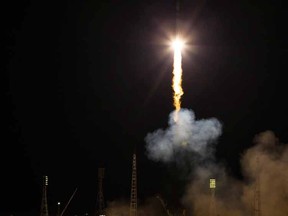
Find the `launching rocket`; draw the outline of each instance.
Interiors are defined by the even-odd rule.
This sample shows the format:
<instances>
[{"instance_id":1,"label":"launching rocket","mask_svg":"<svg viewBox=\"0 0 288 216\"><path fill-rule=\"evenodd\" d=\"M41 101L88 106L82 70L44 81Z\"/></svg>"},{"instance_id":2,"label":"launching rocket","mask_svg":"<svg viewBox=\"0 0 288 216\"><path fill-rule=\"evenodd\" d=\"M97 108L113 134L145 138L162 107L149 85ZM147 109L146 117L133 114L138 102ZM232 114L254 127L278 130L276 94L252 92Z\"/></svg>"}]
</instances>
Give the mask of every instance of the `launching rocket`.
<instances>
[{"instance_id":1,"label":"launching rocket","mask_svg":"<svg viewBox=\"0 0 288 216\"><path fill-rule=\"evenodd\" d=\"M180 20L180 16L181 4L181 0L175 0L175 7L176 11L175 18L175 35L179 35L179 30L180 30L179 26Z\"/></svg>"}]
</instances>

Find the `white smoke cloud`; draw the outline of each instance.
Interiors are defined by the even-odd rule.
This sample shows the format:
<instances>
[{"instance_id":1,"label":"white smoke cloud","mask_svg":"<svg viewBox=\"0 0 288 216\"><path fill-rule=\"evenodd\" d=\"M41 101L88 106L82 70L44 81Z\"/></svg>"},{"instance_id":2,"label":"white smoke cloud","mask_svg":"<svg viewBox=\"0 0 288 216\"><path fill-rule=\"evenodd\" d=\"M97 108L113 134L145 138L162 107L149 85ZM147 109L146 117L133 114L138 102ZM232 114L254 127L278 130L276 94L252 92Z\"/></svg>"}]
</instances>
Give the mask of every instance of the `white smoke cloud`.
<instances>
[{"instance_id":1,"label":"white smoke cloud","mask_svg":"<svg viewBox=\"0 0 288 216\"><path fill-rule=\"evenodd\" d=\"M194 111L186 109L181 109L178 113L178 118L176 124L174 120L175 112L170 113L167 129L159 129L149 134L145 137L147 154L149 158L156 161L168 162L185 159L186 153L192 156L196 154L201 157L195 157L194 163L186 163L186 166L193 166L191 178L181 199L182 205L187 209L187 215L197 216L210 214L211 207L213 202L215 215L228 216L232 215L239 216L243 216L250 215L255 213L255 200L258 200L262 215L284 216L288 214L288 209L287 205L288 199L287 173L288 167L288 150L287 145L280 143L273 131L265 131L256 135L253 140L254 145L245 151L240 159L239 164L242 169L242 179L236 178L228 174L224 165L209 159L214 157L212 150L213 145L222 132L222 124L215 118L196 120ZM211 190L209 187L209 178L215 178L217 186L215 192L215 196L211 196ZM208 163L197 163L197 160L204 160L208 161ZM256 193L257 187L259 191L259 197Z\"/></svg>"},{"instance_id":2,"label":"white smoke cloud","mask_svg":"<svg viewBox=\"0 0 288 216\"><path fill-rule=\"evenodd\" d=\"M222 126L220 122L215 118L196 120L194 112L192 110L184 109L180 109L178 113L177 112L178 118L176 123L174 120L175 111L171 112L169 116L168 127L166 130L160 129L148 134L145 138L148 157L153 160L167 162L173 160L176 153L183 151L196 153L204 157L209 157L209 146L215 142L222 132Z\"/></svg>"}]
</instances>

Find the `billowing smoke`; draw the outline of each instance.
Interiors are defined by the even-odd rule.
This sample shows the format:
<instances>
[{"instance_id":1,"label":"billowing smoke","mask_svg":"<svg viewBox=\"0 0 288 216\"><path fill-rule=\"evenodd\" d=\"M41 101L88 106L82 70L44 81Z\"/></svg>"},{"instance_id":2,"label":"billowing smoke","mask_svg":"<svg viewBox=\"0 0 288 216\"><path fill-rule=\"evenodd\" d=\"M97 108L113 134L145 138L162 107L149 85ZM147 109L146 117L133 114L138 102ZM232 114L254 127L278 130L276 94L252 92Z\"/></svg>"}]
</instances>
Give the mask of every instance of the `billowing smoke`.
<instances>
[{"instance_id":1,"label":"billowing smoke","mask_svg":"<svg viewBox=\"0 0 288 216\"><path fill-rule=\"evenodd\" d=\"M157 161L168 162L177 161L176 158L183 160L187 154L194 156L197 154L196 160L206 160L207 158L208 163L187 163L184 165L193 167L190 171L188 183L182 197L181 202L186 211L186 215L200 216L203 215L210 215L212 210L214 215L225 216L238 216L255 215L258 211L264 216L288 216L288 150L287 145L281 143L273 131L265 131L256 135L253 140L254 145L245 151L241 157L239 163L241 168L242 178L237 178L229 175L224 165L208 158L215 158L211 149L215 148L215 144L222 131L222 124L215 118L196 120L195 116L193 111L186 109L179 109L177 122L174 121L174 111L169 116L168 129L159 129L149 134L145 137L147 154L150 159ZM216 189L209 188L209 180L212 178L216 179Z\"/></svg>"},{"instance_id":2,"label":"billowing smoke","mask_svg":"<svg viewBox=\"0 0 288 216\"><path fill-rule=\"evenodd\" d=\"M288 187L287 183L288 179L288 150L287 145L281 144L278 139L272 131L267 131L256 135L254 141L256 146L247 150L241 161L244 175L251 183L244 188L243 201L247 203L249 196L244 196L255 192L255 188L258 188L259 192L259 198L261 202L261 209L265 215L272 215L279 216L288 214L288 208L287 204L288 200Z\"/></svg>"},{"instance_id":3,"label":"billowing smoke","mask_svg":"<svg viewBox=\"0 0 288 216\"><path fill-rule=\"evenodd\" d=\"M211 164L208 166L200 166L192 173L195 177L191 180L183 197L182 202L193 216L208 215L212 207L215 215L228 216L240 216L253 215L257 212L264 216L283 216L288 215L288 208L287 204L288 200L288 172L288 150L287 145L282 144L272 131L265 131L255 136L254 141L255 145L249 149L245 151L240 161L243 175L243 179L234 178L228 175L225 167L219 164ZM209 178L216 178L216 188L214 192L214 196L212 196L212 191L209 187Z\"/></svg>"},{"instance_id":4,"label":"billowing smoke","mask_svg":"<svg viewBox=\"0 0 288 216\"><path fill-rule=\"evenodd\" d=\"M112 216L125 216L129 215L129 202L128 202L124 200L120 200L116 201L111 201L107 203L106 214Z\"/></svg>"},{"instance_id":5,"label":"billowing smoke","mask_svg":"<svg viewBox=\"0 0 288 216\"><path fill-rule=\"evenodd\" d=\"M200 163L193 167L193 172L184 192L181 200L186 216L204 216L211 215L211 211L215 216L239 216L256 215L257 211L263 216L288 216L288 171L288 146L280 142L276 135L271 131L266 131L256 135L253 139L254 145L245 151L241 157L239 163L242 168L242 178L237 178L228 174L227 169L224 165L211 160L207 164ZM155 160L170 161L173 157L174 151L178 151L178 148L183 148L193 155L195 151L204 154L210 143L220 135L221 129L221 124L216 120L206 120L200 124L195 118L193 112L186 110L181 110L178 126L170 121L169 123L170 127L165 131L159 130L146 137L150 139L162 140L170 145L170 149L166 149L155 141L149 143L150 153L150 157ZM167 213L159 201L154 196L149 199L138 207L138 216L150 215L152 216L167 215ZM129 210L129 201L123 202L115 201L117 202L110 202L107 209L107 213L112 216L119 216L126 215ZM216 179L216 187L213 191L209 186L209 180L212 178ZM209 135L205 137L201 137L199 130L205 128L205 130ZM174 133L182 127L186 131L177 136ZM198 139L186 133L198 131ZM199 126L208 122L211 128ZM187 142L186 146L181 147L181 143L185 140ZM184 215L183 213L175 214L172 209L172 215ZM177 137L172 137L173 133ZM162 136L157 137L158 133ZM182 119L185 115L186 119ZM196 143L199 139L200 143ZM154 152L158 150L160 153ZM170 116L172 119L173 113Z\"/></svg>"},{"instance_id":6,"label":"billowing smoke","mask_svg":"<svg viewBox=\"0 0 288 216\"><path fill-rule=\"evenodd\" d=\"M140 206L137 207L137 215L140 216L148 216L146 215L153 216L165 215L167 214L160 201L155 197L151 197L143 201ZM110 216L125 216L129 215L130 208L129 207L129 201L121 200L122 201L118 200L119 201L114 201L108 202L106 210L106 214Z\"/></svg>"},{"instance_id":7,"label":"billowing smoke","mask_svg":"<svg viewBox=\"0 0 288 216\"><path fill-rule=\"evenodd\" d=\"M168 122L169 126L166 130L160 129L148 134L145 138L148 157L153 160L166 162L170 161L174 159L176 155L183 151L196 153L203 157L207 157L211 156L211 152L209 148L217 139L221 135L222 131L222 126L220 122L215 118L196 120L194 112L191 110L181 108L177 114L177 122L175 122L174 117L174 112L170 113Z\"/></svg>"}]
</instances>

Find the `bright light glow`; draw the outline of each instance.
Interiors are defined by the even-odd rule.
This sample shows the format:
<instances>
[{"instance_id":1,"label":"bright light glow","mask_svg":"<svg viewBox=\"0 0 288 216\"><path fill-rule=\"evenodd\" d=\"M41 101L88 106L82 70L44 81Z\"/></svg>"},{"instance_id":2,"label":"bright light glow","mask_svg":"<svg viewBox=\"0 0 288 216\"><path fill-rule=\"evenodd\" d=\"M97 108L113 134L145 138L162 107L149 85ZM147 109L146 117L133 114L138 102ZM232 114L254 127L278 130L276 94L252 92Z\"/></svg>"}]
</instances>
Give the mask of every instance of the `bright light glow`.
<instances>
[{"instance_id":1,"label":"bright light glow","mask_svg":"<svg viewBox=\"0 0 288 216\"><path fill-rule=\"evenodd\" d=\"M173 102L176 111L175 113L174 120L176 123L178 116L177 118L177 114L181 107L181 97L184 93L181 84L182 86L182 56L181 51L184 45L184 42L178 38L176 38L172 45L173 45L174 51L174 55L173 74L172 86L174 93L174 97L173 95L174 104Z\"/></svg>"},{"instance_id":2,"label":"bright light glow","mask_svg":"<svg viewBox=\"0 0 288 216\"><path fill-rule=\"evenodd\" d=\"M211 189L216 188L216 179L210 179L210 187Z\"/></svg>"},{"instance_id":3,"label":"bright light glow","mask_svg":"<svg viewBox=\"0 0 288 216\"><path fill-rule=\"evenodd\" d=\"M177 38L172 42L172 46L175 52L175 50L180 50L180 52L183 48L185 43L184 42L184 41L179 38Z\"/></svg>"},{"instance_id":4,"label":"bright light glow","mask_svg":"<svg viewBox=\"0 0 288 216\"><path fill-rule=\"evenodd\" d=\"M48 186L48 176L45 176L45 185Z\"/></svg>"},{"instance_id":5,"label":"bright light glow","mask_svg":"<svg viewBox=\"0 0 288 216\"><path fill-rule=\"evenodd\" d=\"M59 205L60 205L60 202L56 203Z\"/></svg>"}]
</instances>

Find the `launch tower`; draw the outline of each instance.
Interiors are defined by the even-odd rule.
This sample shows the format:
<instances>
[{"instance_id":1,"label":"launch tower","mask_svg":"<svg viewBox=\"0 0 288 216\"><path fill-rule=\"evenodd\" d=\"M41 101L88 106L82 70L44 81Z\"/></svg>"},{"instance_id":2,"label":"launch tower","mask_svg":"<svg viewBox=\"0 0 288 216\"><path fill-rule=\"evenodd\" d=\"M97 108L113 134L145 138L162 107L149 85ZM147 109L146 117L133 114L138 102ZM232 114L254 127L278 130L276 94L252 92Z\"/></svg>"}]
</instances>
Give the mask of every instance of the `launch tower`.
<instances>
[{"instance_id":1,"label":"launch tower","mask_svg":"<svg viewBox=\"0 0 288 216\"><path fill-rule=\"evenodd\" d=\"M48 214L48 210L47 195L48 180L48 176L43 176L43 184L42 199L41 205L40 216L49 216Z\"/></svg>"},{"instance_id":2,"label":"launch tower","mask_svg":"<svg viewBox=\"0 0 288 216\"><path fill-rule=\"evenodd\" d=\"M254 191L254 216L261 216L261 202L260 197L261 199L260 192L260 175L259 162L259 158L257 155L256 160L256 179Z\"/></svg>"},{"instance_id":3,"label":"launch tower","mask_svg":"<svg viewBox=\"0 0 288 216\"><path fill-rule=\"evenodd\" d=\"M210 185L209 183L211 194L210 201L209 216L215 216L216 214L216 210L215 195L216 183L216 179L212 179L214 178L210 179Z\"/></svg>"},{"instance_id":4,"label":"launch tower","mask_svg":"<svg viewBox=\"0 0 288 216\"><path fill-rule=\"evenodd\" d=\"M137 180L136 159L136 155L134 152L133 156L132 167L132 171L131 188L131 192L130 209L130 216L137 216Z\"/></svg>"},{"instance_id":5,"label":"launch tower","mask_svg":"<svg viewBox=\"0 0 288 216\"><path fill-rule=\"evenodd\" d=\"M104 203L103 186L104 173L105 169L103 168L98 168L98 190L97 201L97 205L96 216L105 216L105 207Z\"/></svg>"}]
</instances>

